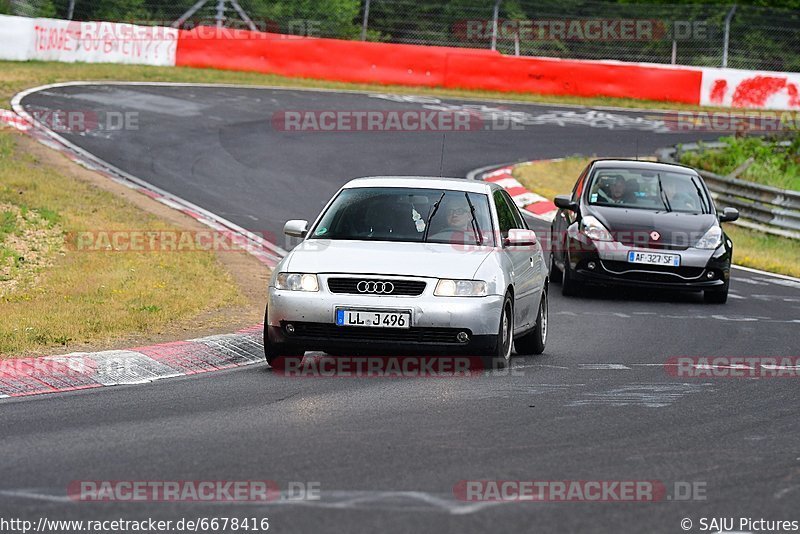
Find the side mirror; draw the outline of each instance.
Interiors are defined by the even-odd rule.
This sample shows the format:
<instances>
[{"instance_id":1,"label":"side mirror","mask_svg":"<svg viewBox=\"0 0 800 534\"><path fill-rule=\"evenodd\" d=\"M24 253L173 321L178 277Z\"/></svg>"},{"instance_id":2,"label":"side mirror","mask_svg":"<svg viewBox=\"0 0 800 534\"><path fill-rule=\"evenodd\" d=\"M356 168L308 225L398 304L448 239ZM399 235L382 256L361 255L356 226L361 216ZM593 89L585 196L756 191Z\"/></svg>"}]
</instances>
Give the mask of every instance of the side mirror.
<instances>
[{"instance_id":1,"label":"side mirror","mask_svg":"<svg viewBox=\"0 0 800 534\"><path fill-rule=\"evenodd\" d=\"M737 220L739 217L739 211L735 208L729 207L725 207L722 213L718 215L720 222L731 222Z\"/></svg>"},{"instance_id":2,"label":"side mirror","mask_svg":"<svg viewBox=\"0 0 800 534\"><path fill-rule=\"evenodd\" d=\"M559 195L554 198L554 203L558 208L572 211L577 213L578 207L577 202L573 202L570 195Z\"/></svg>"},{"instance_id":3,"label":"side mirror","mask_svg":"<svg viewBox=\"0 0 800 534\"><path fill-rule=\"evenodd\" d=\"M526 229L510 229L508 236L504 241L504 244L508 247L528 247L535 246L538 241L534 231Z\"/></svg>"},{"instance_id":4,"label":"side mirror","mask_svg":"<svg viewBox=\"0 0 800 534\"><path fill-rule=\"evenodd\" d=\"M307 234L308 230L308 221L304 220L290 220L285 223L284 228L284 232L287 236L294 237L304 238Z\"/></svg>"}]
</instances>

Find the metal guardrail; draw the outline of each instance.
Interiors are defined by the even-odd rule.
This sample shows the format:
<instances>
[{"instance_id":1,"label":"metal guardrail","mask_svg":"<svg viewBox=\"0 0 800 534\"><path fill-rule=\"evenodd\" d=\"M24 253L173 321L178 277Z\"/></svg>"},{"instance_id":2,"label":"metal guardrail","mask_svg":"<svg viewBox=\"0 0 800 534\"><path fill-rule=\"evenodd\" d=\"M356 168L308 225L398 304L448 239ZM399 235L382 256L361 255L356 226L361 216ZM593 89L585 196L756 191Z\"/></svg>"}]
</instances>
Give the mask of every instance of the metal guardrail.
<instances>
[{"instance_id":1,"label":"metal guardrail","mask_svg":"<svg viewBox=\"0 0 800 534\"><path fill-rule=\"evenodd\" d=\"M774 235L800 240L800 192L772 187L742 180L734 177L747 166L743 165L728 176L724 176L707 171L698 170L708 187L716 204L723 207L732 207L739 210L741 219L736 224ZM659 161L676 163L681 152L701 150L701 145L696 144L686 144L675 147L660 149L656 154ZM711 149L724 147L724 143L703 143L702 149Z\"/></svg>"}]
</instances>

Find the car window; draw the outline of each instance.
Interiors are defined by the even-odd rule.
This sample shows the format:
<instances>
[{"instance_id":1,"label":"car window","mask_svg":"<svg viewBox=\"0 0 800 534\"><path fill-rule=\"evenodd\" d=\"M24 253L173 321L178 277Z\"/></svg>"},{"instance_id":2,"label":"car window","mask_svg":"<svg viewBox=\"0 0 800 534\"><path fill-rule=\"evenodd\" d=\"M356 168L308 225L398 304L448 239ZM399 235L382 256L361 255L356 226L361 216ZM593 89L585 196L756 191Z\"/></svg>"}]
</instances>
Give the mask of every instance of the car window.
<instances>
[{"instance_id":1,"label":"car window","mask_svg":"<svg viewBox=\"0 0 800 534\"><path fill-rule=\"evenodd\" d=\"M572 201L578 202L582 194L586 176L591 165L587 165L581 173L573 189L572 196Z\"/></svg>"},{"instance_id":2,"label":"car window","mask_svg":"<svg viewBox=\"0 0 800 534\"><path fill-rule=\"evenodd\" d=\"M515 221L514 228L527 229L527 226L521 214L517 205L510 196L507 191L504 190L503 193L507 204L510 208Z\"/></svg>"},{"instance_id":3,"label":"car window","mask_svg":"<svg viewBox=\"0 0 800 534\"><path fill-rule=\"evenodd\" d=\"M507 237L510 229L518 227L518 223L514 214L514 210L507 200L507 194L502 190L496 190L493 195L497 211L499 228L503 238Z\"/></svg>"},{"instance_id":4,"label":"car window","mask_svg":"<svg viewBox=\"0 0 800 534\"><path fill-rule=\"evenodd\" d=\"M473 244L493 246L493 231L487 195L453 190L392 187L366 187L342 190L334 200L309 234L309 239L336 239Z\"/></svg>"},{"instance_id":5,"label":"car window","mask_svg":"<svg viewBox=\"0 0 800 534\"><path fill-rule=\"evenodd\" d=\"M619 168L602 168L595 171L592 177L588 195L590 204L596 205L660 211L672 211L692 213L710 213L710 202L698 176L687 173Z\"/></svg>"}]
</instances>

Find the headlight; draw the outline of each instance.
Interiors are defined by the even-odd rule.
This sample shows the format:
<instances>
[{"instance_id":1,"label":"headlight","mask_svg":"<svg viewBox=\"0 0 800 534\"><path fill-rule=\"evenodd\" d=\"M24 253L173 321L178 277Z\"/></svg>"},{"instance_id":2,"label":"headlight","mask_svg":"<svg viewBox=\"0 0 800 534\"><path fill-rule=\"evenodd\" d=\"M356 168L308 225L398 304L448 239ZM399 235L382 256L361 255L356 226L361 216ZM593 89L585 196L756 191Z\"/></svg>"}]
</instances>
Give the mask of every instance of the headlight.
<instances>
[{"instance_id":1,"label":"headlight","mask_svg":"<svg viewBox=\"0 0 800 534\"><path fill-rule=\"evenodd\" d=\"M318 279L316 274L290 273L279 273L276 278L276 288L284 290L299 291L315 292L319 291Z\"/></svg>"},{"instance_id":2,"label":"headlight","mask_svg":"<svg viewBox=\"0 0 800 534\"><path fill-rule=\"evenodd\" d=\"M593 216L587 215L582 218L580 225L581 232L594 241L613 241L613 237L608 230L604 227L602 223Z\"/></svg>"},{"instance_id":3,"label":"headlight","mask_svg":"<svg viewBox=\"0 0 800 534\"><path fill-rule=\"evenodd\" d=\"M434 294L437 296L461 296L470 297L487 295L487 285L485 281L471 280L458 280L442 279L438 281Z\"/></svg>"},{"instance_id":4,"label":"headlight","mask_svg":"<svg viewBox=\"0 0 800 534\"><path fill-rule=\"evenodd\" d=\"M696 248L705 249L716 249L722 244L722 231L720 227L715 225L711 227L695 245Z\"/></svg>"}]
</instances>

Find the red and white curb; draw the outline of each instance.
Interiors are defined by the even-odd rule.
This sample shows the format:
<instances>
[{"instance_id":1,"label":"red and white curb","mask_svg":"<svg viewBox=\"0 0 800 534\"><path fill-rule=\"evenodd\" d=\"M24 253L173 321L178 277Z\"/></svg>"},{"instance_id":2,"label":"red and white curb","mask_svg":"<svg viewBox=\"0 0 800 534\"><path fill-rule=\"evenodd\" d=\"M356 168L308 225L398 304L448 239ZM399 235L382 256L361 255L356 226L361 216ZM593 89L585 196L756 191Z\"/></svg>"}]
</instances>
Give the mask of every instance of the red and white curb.
<instances>
[{"instance_id":1,"label":"red and white curb","mask_svg":"<svg viewBox=\"0 0 800 534\"><path fill-rule=\"evenodd\" d=\"M263 350L263 325L257 325L233 334L220 335L142 347L129 350L115 350L89 353L79 352L58 356L6 359L0 360L0 398L17 397L78 390L117 385L142 384L165 378L197 374L265 362ZM22 109L20 102L25 95L43 88L36 88L16 95L11 103L19 112L0 109L0 124L4 124L26 133L48 147L62 152L73 161L183 213L216 230L232 232L244 238L247 245L244 249L272 269L287 252L267 240L191 203L171 194L119 169L75 145L37 122Z\"/></svg>"},{"instance_id":2,"label":"red and white curb","mask_svg":"<svg viewBox=\"0 0 800 534\"><path fill-rule=\"evenodd\" d=\"M525 210L535 217L551 222L554 218L558 209L553 202L542 196L530 191L514 178L512 172L514 167L519 164L503 166L477 175L477 178L489 182L497 183L507 191L519 208Z\"/></svg>"},{"instance_id":3,"label":"red and white curb","mask_svg":"<svg viewBox=\"0 0 800 534\"><path fill-rule=\"evenodd\" d=\"M0 108L0 123L10 126L24 132L28 132L32 127L30 123L25 119L19 116L14 112Z\"/></svg>"},{"instance_id":4,"label":"red and white curb","mask_svg":"<svg viewBox=\"0 0 800 534\"><path fill-rule=\"evenodd\" d=\"M0 398L18 397L120 385L144 384L160 379L191 375L250 365L264 362L262 324L232 334L218 335L189 340L159 344L126 350L114 350L90 353L78 352L57 356L0 360Z\"/></svg>"}]
</instances>

